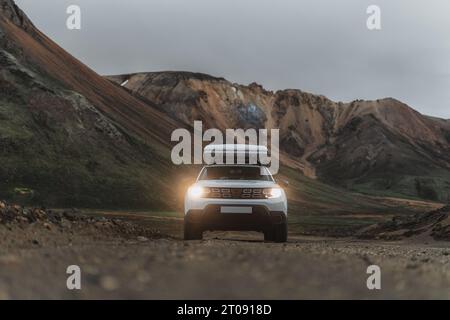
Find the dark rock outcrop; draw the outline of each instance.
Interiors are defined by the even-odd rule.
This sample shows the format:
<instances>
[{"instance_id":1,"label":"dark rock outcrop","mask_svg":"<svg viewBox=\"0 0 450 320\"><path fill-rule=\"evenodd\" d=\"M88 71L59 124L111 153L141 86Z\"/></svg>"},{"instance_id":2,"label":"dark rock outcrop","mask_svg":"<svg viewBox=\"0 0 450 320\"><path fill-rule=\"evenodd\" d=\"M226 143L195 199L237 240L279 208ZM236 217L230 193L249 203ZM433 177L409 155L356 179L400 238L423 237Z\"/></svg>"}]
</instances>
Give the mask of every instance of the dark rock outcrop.
<instances>
[{"instance_id":1,"label":"dark rock outcrop","mask_svg":"<svg viewBox=\"0 0 450 320\"><path fill-rule=\"evenodd\" d=\"M358 234L358 238L370 239L398 240L421 235L429 236L436 240L441 240L450 241L450 206L446 206L436 210L425 213L419 213L412 216L404 216L394 217L391 221L374 225L362 230Z\"/></svg>"}]
</instances>

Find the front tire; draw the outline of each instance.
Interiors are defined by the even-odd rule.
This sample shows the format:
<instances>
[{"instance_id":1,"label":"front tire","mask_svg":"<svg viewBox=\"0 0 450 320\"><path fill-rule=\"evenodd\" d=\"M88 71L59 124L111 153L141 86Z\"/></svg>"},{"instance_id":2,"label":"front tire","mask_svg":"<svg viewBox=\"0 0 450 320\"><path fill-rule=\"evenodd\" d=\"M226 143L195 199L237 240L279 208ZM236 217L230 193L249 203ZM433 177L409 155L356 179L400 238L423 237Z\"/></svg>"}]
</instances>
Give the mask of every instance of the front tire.
<instances>
[{"instance_id":1,"label":"front tire","mask_svg":"<svg viewBox=\"0 0 450 320\"><path fill-rule=\"evenodd\" d=\"M270 241L278 243L283 243L287 242L288 231L287 224L288 223L280 223L282 224L278 224L274 225L268 230L264 232L264 240L266 241Z\"/></svg>"},{"instance_id":2,"label":"front tire","mask_svg":"<svg viewBox=\"0 0 450 320\"><path fill-rule=\"evenodd\" d=\"M203 231L200 226L186 221L184 223L184 240L202 240L203 238Z\"/></svg>"}]
</instances>

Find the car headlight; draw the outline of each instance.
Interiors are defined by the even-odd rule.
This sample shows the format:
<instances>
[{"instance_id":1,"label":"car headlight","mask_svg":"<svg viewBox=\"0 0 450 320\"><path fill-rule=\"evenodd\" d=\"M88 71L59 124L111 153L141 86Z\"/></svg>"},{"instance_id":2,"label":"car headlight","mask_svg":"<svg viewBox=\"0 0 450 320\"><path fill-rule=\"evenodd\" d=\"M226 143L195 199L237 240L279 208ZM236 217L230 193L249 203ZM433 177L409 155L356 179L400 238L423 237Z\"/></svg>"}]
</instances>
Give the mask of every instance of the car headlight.
<instances>
[{"instance_id":1,"label":"car headlight","mask_svg":"<svg viewBox=\"0 0 450 320\"><path fill-rule=\"evenodd\" d=\"M188 196L191 198L199 198L203 196L209 192L209 189L201 187L202 186L191 186L188 190Z\"/></svg>"},{"instance_id":2,"label":"car headlight","mask_svg":"<svg viewBox=\"0 0 450 320\"><path fill-rule=\"evenodd\" d=\"M266 189L264 190L264 194L266 198L278 198L282 196L282 189L280 188L272 188L270 189Z\"/></svg>"}]
</instances>

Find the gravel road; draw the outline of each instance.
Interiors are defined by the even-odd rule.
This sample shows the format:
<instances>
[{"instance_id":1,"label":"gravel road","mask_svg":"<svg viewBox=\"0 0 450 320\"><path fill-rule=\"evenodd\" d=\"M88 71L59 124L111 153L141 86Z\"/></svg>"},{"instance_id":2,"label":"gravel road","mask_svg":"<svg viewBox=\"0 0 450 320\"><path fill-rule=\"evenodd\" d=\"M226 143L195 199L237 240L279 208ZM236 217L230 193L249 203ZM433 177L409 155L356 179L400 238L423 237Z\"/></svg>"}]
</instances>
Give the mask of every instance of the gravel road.
<instances>
[{"instance_id":1,"label":"gravel road","mask_svg":"<svg viewBox=\"0 0 450 320\"><path fill-rule=\"evenodd\" d=\"M30 226L0 225L0 295L1 299L31 298L58 299L92 299L96 298L155 299L306 299L314 298L329 299L431 298L450 299L450 243L422 240L418 242L389 242L297 237L292 235L288 244L264 243L260 234L213 233L206 236L205 240L186 242L174 236L143 236L129 231L123 237L120 233L112 232L110 223L97 222L94 227L79 229L72 227L68 230L37 223ZM69 291L66 286L66 268L70 265L78 265L81 269L81 290ZM374 264L381 267L381 290L368 290L366 284L368 266Z\"/></svg>"}]
</instances>

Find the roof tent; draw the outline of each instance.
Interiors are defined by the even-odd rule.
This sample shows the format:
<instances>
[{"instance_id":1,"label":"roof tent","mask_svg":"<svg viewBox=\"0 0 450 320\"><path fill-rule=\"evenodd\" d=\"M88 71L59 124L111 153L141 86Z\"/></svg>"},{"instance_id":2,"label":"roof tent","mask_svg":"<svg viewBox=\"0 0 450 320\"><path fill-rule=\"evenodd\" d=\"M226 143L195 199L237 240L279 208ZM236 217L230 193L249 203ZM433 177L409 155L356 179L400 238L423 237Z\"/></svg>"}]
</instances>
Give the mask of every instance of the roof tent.
<instances>
[{"instance_id":1,"label":"roof tent","mask_svg":"<svg viewBox=\"0 0 450 320\"><path fill-rule=\"evenodd\" d=\"M207 164L255 164L260 165L261 163L260 158L268 158L268 148L265 146L256 145L240 144L219 144L215 145L211 144L204 148L204 157Z\"/></svg>"}]
</instances>

